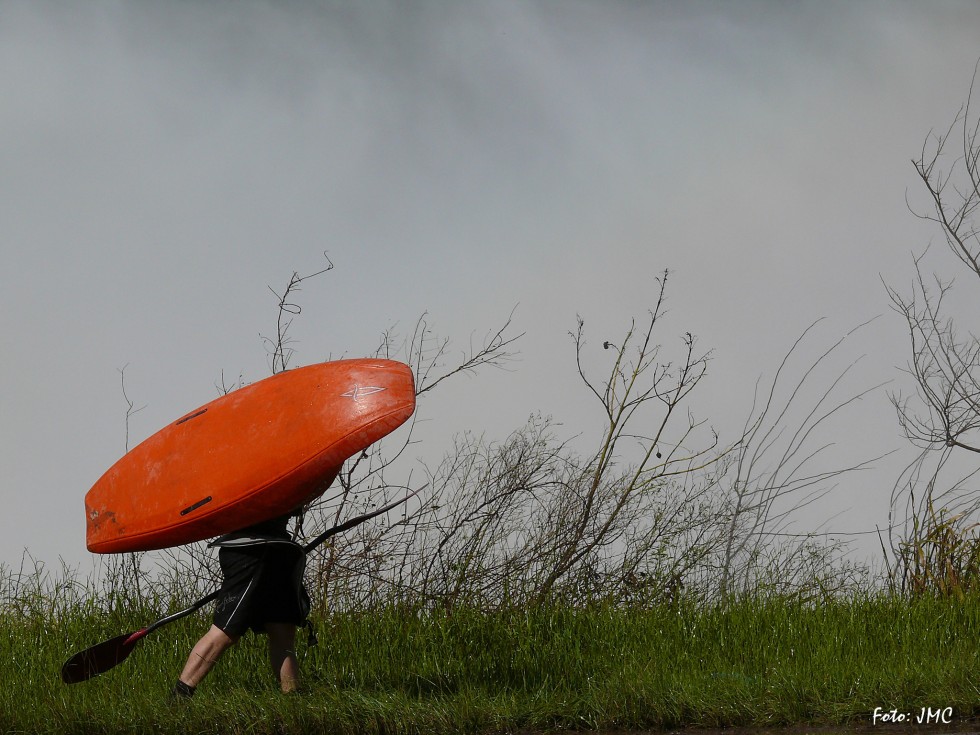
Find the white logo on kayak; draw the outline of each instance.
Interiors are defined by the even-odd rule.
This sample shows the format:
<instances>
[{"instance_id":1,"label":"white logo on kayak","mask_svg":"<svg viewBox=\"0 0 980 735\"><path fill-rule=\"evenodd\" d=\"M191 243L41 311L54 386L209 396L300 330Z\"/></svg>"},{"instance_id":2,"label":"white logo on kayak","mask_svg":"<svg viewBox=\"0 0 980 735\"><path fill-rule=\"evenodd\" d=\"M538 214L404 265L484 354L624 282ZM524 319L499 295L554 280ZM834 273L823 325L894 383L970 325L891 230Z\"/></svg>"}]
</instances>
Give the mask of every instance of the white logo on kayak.
<instances>
[{"instance_id":1,"label":"white logo on kayak","mask_svg":"<svg viewBox=\"0 0 980 735\"><path fill-rule=\"evenodd\" d=\"M368 386L359 386L355 385L352 389L345 393L341 394L342 397L349 397L355 401L359 401L363 397L386 390L386 387Z\"/></svg>"}]
</instances>

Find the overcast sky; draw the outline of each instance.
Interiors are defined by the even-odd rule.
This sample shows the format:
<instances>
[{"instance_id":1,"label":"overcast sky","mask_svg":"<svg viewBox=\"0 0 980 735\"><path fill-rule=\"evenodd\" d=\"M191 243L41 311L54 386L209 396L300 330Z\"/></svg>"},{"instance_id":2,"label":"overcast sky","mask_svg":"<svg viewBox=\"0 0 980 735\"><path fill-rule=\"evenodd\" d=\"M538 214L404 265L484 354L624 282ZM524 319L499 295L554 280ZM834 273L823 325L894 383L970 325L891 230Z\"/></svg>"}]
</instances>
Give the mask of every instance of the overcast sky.
<instances>
[{"instance_id":1,"label":"overcast sky","mask_svg":"<svg viewBox=\"0 0 980 735\"><path fill-rule=\"evenodd\" d=\"M294 330L297 364L372 353L384 328L407 334L424 311L433 329L462 348L513 315L522 358L509 369L461 379L420 407L428 421L418 455L431 463L463 429L500 439L536 412L554 416L568 435L595 433L603 419L578 383L569 332L583 316L596 366L604 365L601 347L654 305L657 274L670 268L669 318L659 335L669 353L689 331L714 355L707 380L691 407L730 438L746 417L757 377L771 374L796 337L819 317L810 357L861 322L882 315L845 346L844 363L864 355L846 390L901 378L907 344L881 283L910 284L913 254L935 240L929 267L956 274L939 233L909 215L905 196L922 201L910 161L931 129L947 127L965 99L980 51L980 5L974 2L238 2L0 2L0 320L4 341L0 398L0 471L5 507L0 516L0 561L16 568L26 547L38 559L85 565L83 494L125 450L125 410L118 371L125 366L127 394L143 409L130 422L132 444L214 396L220 378L255 381L270 373L262 337L275 332L276 302L268 287L282 289L293 271L315 272L326 250L337 268L306 285ZM828 508L832 530L851 531L883 525L897 464L887 462L836 490ZM834 431L845 456L905 448L883 388L856 405Z\"/></svg>"}]
</instances>

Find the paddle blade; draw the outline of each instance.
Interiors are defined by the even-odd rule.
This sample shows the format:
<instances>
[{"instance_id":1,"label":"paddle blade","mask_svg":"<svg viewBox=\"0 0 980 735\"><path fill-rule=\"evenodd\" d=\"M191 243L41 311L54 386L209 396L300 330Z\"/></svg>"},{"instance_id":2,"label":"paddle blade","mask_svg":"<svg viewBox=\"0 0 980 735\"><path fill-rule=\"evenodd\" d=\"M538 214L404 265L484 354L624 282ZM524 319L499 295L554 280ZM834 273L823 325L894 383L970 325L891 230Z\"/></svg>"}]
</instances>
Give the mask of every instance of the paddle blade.
<instances>
[{"instance_id":1,"label":"paddle blade","mask_svg":"<svg viewBox=\"0 0 980 735\"><path fill-rule=\"evenodd\" d=\"M135 633L127 633L95 645L74 655L66 661L61 670L61 676L64 683L71 684L85 681L114 667L126 659L143 636L143 630Z\"/></svg>"}]
</instances>

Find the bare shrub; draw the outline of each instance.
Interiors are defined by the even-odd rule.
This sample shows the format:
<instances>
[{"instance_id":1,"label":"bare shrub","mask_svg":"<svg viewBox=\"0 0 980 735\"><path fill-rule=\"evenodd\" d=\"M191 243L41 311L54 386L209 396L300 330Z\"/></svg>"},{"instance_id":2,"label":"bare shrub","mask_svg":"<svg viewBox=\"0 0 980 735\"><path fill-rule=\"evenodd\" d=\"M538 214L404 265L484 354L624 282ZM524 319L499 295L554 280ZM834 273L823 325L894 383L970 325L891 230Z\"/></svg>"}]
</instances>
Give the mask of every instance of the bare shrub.
<instances>
[{"instance_id":1,"label":"bare shrub","mask_svg":"<svg viewBox=\"0 0 980 735\"><path fill-rule=\"evenodd\" d=\"M393 522L368 525L328 550L310 567L316 590L330 608L355 608L395 599L450 608L462 604L490 608L560 603L578 605L607 600L619 604L658 604L685 595L709 599L762 592L822 597L850 591L862 578L862 569L842 561L843 547L816 532L788 533L795 513L823 496L842 475L868 468L873 460L833 468L826 456L831 443L816 443L823 429L846 408L872 389L843 395L841 385L851 365L833 375L828 386L818 385L817 372L857 329L823 350L794 382L787 376L789 359L805 343L809 328L792 348L768 388L762 392L739 440L723 447L715 433L684 408L707 369L709 355L699 352L690 333L682 338L677 361L661 359L662 347L654 333L662 323L666 273L655 305L642 329L632 323L613 353L604 375L594 380L587 369L584 321L571 333L580 379L597 406L602 429L595 447L589 454L574 450L551 418L533 414L525 425L500 442L470 432L459 435L441 463L428 471L425 498ZM335 496L322 503L350 502L356 488L361 502L385 503L383 472L395 470L377 447L351 463ZM413 340L414 365L425 375L424 342ZM785 396L776 393L789 380Z\"/></svg>"},{"instance_id":2,"label":"bare shrub","mask_svg":"<svg viewBox=\"0 0 980 735\"><path fill-rule=\"evenodd\" d=\"M532 413L526 424L499 441L471 432L458 436L442 461L416 478L406 463L427 395L455 376L488 367L505 367L516 353L511 316L458 356L449 340L437 336L424 313L404 340L391 329L383 333L376 355L409 363L414 370L419 408L406 426L346 462L334 485L306 508L296 537L307 540L344 520L385 504L424 483L426 491L398 510L365 523L317 549L308 559L307 582L315 600L327 610L356 610L396 602L450 608L464 604L484 608L605 602L634 605L662 604L683 596L714 599L763 592L825 597L847 590L860 571L841 563L841 546L813 532L789 533L795 513L821 497L841 475L866 468L871 462L833 468L825 456L830 444L817 442L822 428L867 391L842 396L842 383L850 365L821 385L816 373L840 348L850 333L824 350L792 380L789 360L808 343L810 328L798 339L765 389L758 384L755 404L737 440L724 445L712 428L692 414L690 399L707 373L710 356L688 332L670 349L662 341L668 272L659 279L656 302L641 325L632 321L618 341L590 346L581 317L570 335L577 374L595 412L595 445L582 451L551 418ZM221 579L214 554L201 543L111 562L120 594L126 589L188 602L188 595L205 594ZM278 337L267 341L274 369L284 369L292 356L287 331L298 310L293 298L297 285L329 268L303 278L295 273L279 299ZM148 586L146 565L157 565Z\"/></svg>"},{"instance_id":3,"label":"bare shrub","mask_svg":"<svg viewBox=\"0 0 980 735\"><path fill-rule=\"evenodd\" d=\"M980 451L980 344L969 318L957 315L952 279L925 271L924 254L914 257L914 279L910 293L885 285L894 307L907 326L910 355L906 371L912 379L912 394L895 393L892 398L903 434L919 452L898 479L893 490L887 536L891 561L890 578L896 589L913 594L928 591L942 593L961 584L949 582L947 572L934 568L932 560L962 553L965 535L977 520L980 507L972 480L976 472L972 456ZM980 234L975 220L980 200L980 118L972 108L973 85L976 81L976 69L966 101L945 132L928 134L913 166L927 197L924 209L908 206L914 215L935 225L975 286L980 278Z\"/></svg>"}]
</instances>

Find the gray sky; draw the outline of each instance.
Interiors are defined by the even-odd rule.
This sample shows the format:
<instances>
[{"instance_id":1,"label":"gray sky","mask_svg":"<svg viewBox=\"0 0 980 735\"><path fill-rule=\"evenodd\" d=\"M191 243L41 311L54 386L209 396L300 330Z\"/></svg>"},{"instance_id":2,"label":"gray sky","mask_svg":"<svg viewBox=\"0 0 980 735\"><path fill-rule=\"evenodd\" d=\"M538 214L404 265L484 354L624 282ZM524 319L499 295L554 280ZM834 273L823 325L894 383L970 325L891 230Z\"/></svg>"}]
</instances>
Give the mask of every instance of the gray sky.
<instances>
[{"instance_id":1,"label":"gray sky","mask_svg":"<svg viewBox=\"0 0 980 735\"><path fill-rule=\"evenodd\" d=\"M595 433L602 419L577 381L569 333L581 313L595 350L653 307L657 273L671 268L670 319L659 335L672 350L687 330L716 355L693 408L730 438L746 416L757 376L774 372L778 359L810 322L824 316L816 337L824 347L861 321L883 314L848 347L845 362L866 354L852 378L856 389L895 378L906 354L902 323L890 310L881 281L911 283L911 254L941 237L906 211L906 192L922 201L910 162L931 129L947 127L965 98L980 50L980 5L973 2L280 2L0 2L0 317L5 344L0 397L0 476L7 505L0 517L0 561L16 567L26 546L38 559L86 564L82 501L85 492L124 451L125 426L119 369L125 366L129 397L146 408L131 420L133 443L214 396L219 378L257 380L270 372L261 336L275 332L276 302L266 286L282 288L291 273L317 270L326 249L337 268L302 291L296 364L371 353L390 324L407 334L423 311L434 329L462 346L501 324L516 305L515 331L527 331L512 369L461 379L421 407L427 420L418 453L431 461L465 428L501 439L535 411L553 415L570 435ZM834 432L844 456L866 456L904 446L884 390L857 404ZM825 511L851 511L831 524L836 531L883 526L897 465L892 461L841 486ZM952 259L937 245L929 263L954 274Z\"/></svg>"}]
</instances>

